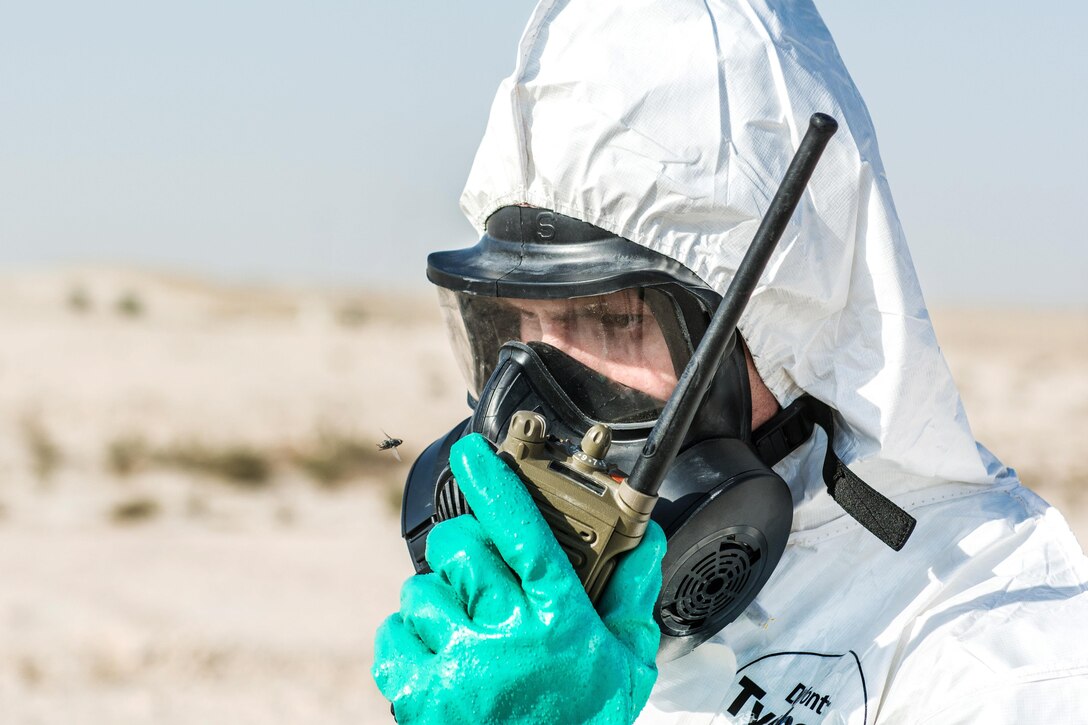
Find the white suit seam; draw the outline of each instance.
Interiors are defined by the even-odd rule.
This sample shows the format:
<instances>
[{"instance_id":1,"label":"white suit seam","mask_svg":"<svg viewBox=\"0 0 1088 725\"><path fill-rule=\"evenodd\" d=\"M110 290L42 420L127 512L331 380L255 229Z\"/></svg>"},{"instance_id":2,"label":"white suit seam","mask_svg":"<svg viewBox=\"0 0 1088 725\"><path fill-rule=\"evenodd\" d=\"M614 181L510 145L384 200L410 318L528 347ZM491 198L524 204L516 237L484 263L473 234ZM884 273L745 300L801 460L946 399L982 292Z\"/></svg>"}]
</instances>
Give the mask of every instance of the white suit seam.
<instances>
[{"instance_id":1,"label":"white suit seam","mask_svg":"<svg viewBox=\"0 0 1088 725\"><path fill-rule=\"evenodd\" d=\"M973 700L980 702L986 700L985 696L996 691L1006 690L1011 687L1027 689L1032 685L1073 678L1085 679L1085 687L1088 687L1088 665L1084 664L1072 665L1070 669L1065 668L1046 670L1030 670L1017 677L1016 671L1011 676L1003 678L1001 682L977 688L959 698L957 702L947 704L918 720L918 725L924 725L931 722L947 722L943 717L947 711L953 708L962 707L963 702Z\"/></svg>"}]
</instances>

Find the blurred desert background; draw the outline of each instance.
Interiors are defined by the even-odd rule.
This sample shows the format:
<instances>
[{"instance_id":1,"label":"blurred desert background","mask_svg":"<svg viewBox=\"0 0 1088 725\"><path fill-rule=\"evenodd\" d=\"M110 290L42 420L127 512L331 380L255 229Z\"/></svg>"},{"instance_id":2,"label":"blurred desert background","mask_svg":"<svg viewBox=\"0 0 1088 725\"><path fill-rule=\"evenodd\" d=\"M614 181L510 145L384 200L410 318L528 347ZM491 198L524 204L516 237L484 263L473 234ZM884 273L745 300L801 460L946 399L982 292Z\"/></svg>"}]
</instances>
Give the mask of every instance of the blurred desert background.
<instances>
[{"instance_id":1,"label":"blurred desert background","mask_svg":"<svg viewBox=\"0 0 1088 725\"><path fill-rule=\"evenodd\" d=\"M112 267L74 267L4 274L0 279L0 591L0 723L388 723L388 709L369 677L373 631L397 605L399 585L411 571L399 534L399 491L413 456L467 413L462 390L432 295L221 284L191 277ZM1082 455L1088 406L1088 313L942 309L933 312L938 335L960 387L976 435L1067 517L1081 541L1088 541L1088 466ZM386 434L403 439L401 462L376 446Z\"/></svg>"}]
</instances>

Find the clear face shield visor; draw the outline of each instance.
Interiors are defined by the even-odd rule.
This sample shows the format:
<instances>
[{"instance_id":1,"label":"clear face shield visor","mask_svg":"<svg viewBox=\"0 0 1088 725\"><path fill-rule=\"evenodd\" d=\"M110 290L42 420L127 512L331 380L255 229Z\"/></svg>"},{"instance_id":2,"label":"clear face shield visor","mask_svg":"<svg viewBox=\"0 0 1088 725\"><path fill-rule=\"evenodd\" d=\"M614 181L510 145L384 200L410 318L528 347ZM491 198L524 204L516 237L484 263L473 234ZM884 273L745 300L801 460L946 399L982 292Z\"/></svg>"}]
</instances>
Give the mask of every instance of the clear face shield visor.
<instances>
[{"instance_id":1,"label":"clear face shield visor","mask_svg":"<svg viewBox=\"0 0 1088 725\"><path fill-rule=\"evenodd\" d=\"M692 318L703 319L694 298L679 288L638 287L597 295L559 299L540 299L488 297L439 288L439 298L455 355L472 397L477 399L496 366L500 347L510 340L525 343L539 352L560 385L589 418L603 422L647 421L656 419L690 357L698 336L692 334ZM610 386L609 409L586 409L598 395L589 394L588 386ZM563 360L562 364L548 365L548 361Z\"/></svg>"}]
</instances>

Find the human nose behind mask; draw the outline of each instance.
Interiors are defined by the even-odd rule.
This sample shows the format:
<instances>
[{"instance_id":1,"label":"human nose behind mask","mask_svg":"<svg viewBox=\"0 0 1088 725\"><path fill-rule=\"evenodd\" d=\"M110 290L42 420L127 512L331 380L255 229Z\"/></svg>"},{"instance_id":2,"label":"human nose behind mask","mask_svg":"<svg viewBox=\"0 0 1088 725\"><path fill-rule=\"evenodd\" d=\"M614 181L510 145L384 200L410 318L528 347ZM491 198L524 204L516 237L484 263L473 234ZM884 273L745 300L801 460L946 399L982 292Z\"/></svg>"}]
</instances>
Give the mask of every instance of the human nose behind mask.
<instances>
[{"instance_id":1,"label":"human nose behind mask","mask_svg":"<svg viewBox=\"0 0 1088 725\"><path fill-rule=\"evenodd\" d=\"M401 528L418 571L426 571L425 539L434 523L469 511L448 469L449 446L468 432L482 433L516 464L591 596L601 590L613 557L636 544L649 513L664 530L669 544L663 564L663 587L654 612L662 633L660 657L668 659L687 653L738 616L762 588L781 556L792 523L792 498L787 484L769 468L810 436L814 424L823 425L831 441L830 410L807 398L796 402L753 434L747 371L742 345L734 345L736 322L835 124L826 117L816 117L729 291L722 299L677 262L595 227L549 211L524 207L500 208L487 222L487 232L475 248L431 254L427 276L438 285L453 345L475 403L474 415L427 449L414 464L405 489ZM912 519L851 474L828 447L825 481L845 509L894 548L901 547L914 524ZM631 511L606 524L596 501L614 496Z\"/></svg>"}]
</instances>

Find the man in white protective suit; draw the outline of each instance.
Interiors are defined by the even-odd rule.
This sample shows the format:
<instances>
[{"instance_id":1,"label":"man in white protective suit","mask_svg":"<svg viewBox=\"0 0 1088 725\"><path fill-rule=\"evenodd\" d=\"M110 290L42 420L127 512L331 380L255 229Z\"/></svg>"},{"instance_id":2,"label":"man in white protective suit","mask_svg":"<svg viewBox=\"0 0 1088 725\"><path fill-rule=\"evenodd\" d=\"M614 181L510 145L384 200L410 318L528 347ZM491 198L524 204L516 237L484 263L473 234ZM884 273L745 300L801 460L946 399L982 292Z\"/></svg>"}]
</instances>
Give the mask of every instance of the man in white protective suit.
<instances>
[{"instance_id":1,"label":"man in white protective suit","mask_svg":"<svg viewBox=\"0 0 1088 725\"><path fill-rule=\"evenodd\" d=\"M512 207L537 208L584 223L668 260L674 278L724 295L814 112L826 113L840 123L736 327L750 356L752 429L805 395L834 410L833 454L857 476L918 522L898 552L847 513L829 492L824 475L826 437L818 430L773 466L788 484L794 512L783 554L764 585L733 621L680 658L661 658L649 698L632 696L638 723L1063 723L1088 722L1088 562L1060 514L1019 483L1017 475L976 442L933 330L894 207L869 115L816 8L807 0L544 1L535 9L519 45L516 69L500 86L461 201L468 219L486 236L495 213ZM419 664L402 656L405 642L380 634L375 674L401 720L413 720L399 699L437 679L395 680ZM594 356L567 350L578 361L609 376L607 349ZM570 682L558 685L567 699L593 696L594 688ZM653 385L630 377L619 382L653 396ZM549 720L528 705L513 719ZM520 692L514 684L493 699L516 702ZM525 304L520 309L520 335L526 341ZM408 601L396 622L411 620ZM536 233L551 232L538 215Z\"/></svg>"}]
</instances>

